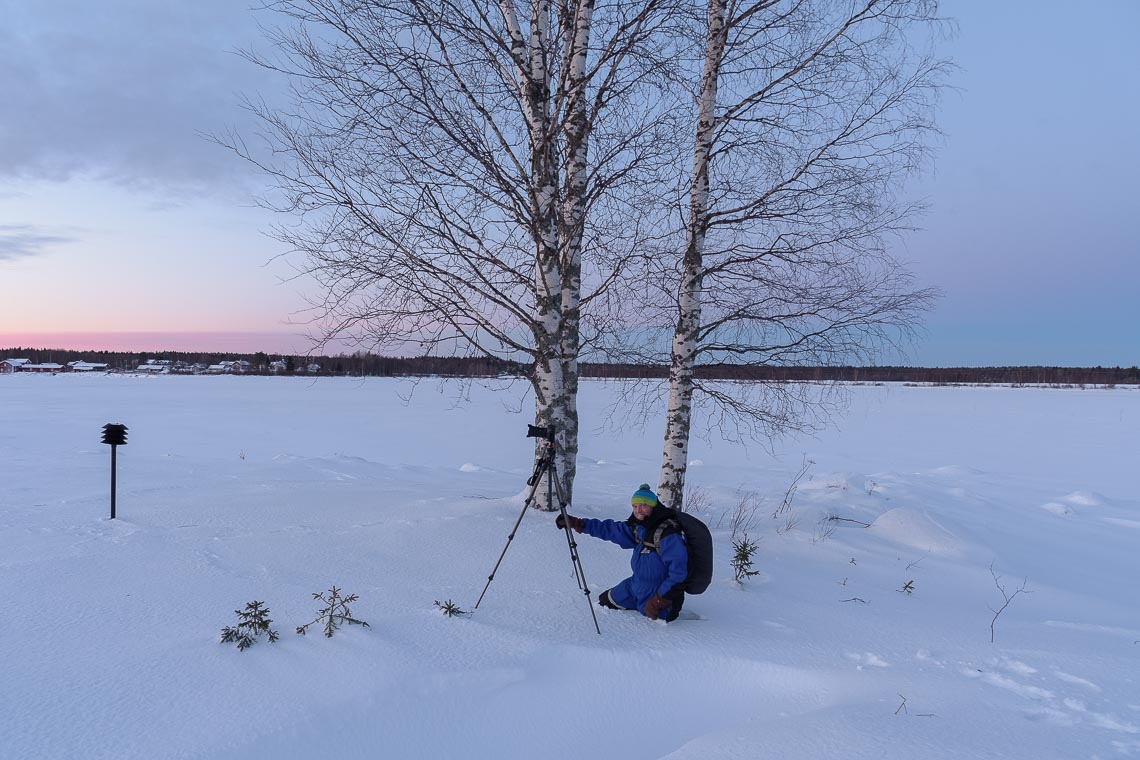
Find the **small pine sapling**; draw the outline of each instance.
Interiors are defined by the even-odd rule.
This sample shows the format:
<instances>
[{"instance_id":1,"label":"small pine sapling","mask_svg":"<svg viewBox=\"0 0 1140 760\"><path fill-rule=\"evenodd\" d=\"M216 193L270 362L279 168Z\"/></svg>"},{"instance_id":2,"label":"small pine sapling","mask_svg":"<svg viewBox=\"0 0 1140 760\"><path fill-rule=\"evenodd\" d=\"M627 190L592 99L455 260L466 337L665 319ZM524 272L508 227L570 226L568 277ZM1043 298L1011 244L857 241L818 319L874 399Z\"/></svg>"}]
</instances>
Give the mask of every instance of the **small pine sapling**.
<instances>
[{"instance_id":1,"label":"small pine sapling","mask_svg":"<svg viewBox=\"0 0 1140 760\"><path fill-rule=\"evenodd\" d=\"M734 570L736 582L741 583L746 578L758 575L759 571L753 569L753 557L758 549L757 542L749 539L747 533L744 533L742 539L733 542L734 554L731 564Z\"/></svg>"},{"instance_id":2,"label":"small pine sapling","mask_svg":"<svg viewBox=\"0 0 1140 760\"><path fill-rule=\"evenodd\" d=\"M308 627L317 623L323 623L324 636L331 638L341 623L348 623L360 625L364 627L370 627L368 623L352 617L350 609L348 605L358 600L358 596L354 594L344 597L340 596L342 590L334 586L329 589L327 598L324 593L316 592L312 594L313 599L323 601L326 606L319 611L316 619L304 625L297 627L296 632L305 636Z\"/></svg>"},{"instance_id":3,"label":"small pine sapling","mask_svg":"<svg viewBox=\"0 0 1140 760\"><path fill-rule=\"evenodd\" d=\"M441 610L445 616L450 617L467 614L467 612L463 610L453 603L449 598L446 602L441 603L440 601L436 600L434 602L434 606Z\"/></svg>"},{"instance_id":4,"label":"small pine sapling","mask_svg":"<svg viewBox=\"0 0 1140 760\"><path fill-rule=\"evenodd\" d=\"M276 642L278 638L278 633L269 627L272 621L269 617L269 609L262 606L262 602L254 601L247 604L244 610L234 610L240 621L234 626L225 626L221 632L221 643L235 643L239 651L243 651L251 646L262 633L267 634L269 642Z\"/></svg>"}]
</instances>

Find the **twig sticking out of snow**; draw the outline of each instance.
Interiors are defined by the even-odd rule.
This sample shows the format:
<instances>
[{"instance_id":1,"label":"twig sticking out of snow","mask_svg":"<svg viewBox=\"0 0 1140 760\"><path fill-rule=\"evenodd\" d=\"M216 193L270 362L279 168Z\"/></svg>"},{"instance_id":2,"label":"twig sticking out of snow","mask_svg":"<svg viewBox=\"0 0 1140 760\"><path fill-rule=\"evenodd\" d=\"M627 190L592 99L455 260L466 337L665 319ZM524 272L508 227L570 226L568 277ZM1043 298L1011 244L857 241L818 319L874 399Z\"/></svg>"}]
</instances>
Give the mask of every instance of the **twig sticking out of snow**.
<instances>
[{"instance_id":1,"label":"twig sticking out of snow","mask_svg":"<svg viewBox=\"0 0 1140 760\"><path fill-rule=\"evenodd\" d=\"M826 518L830 521L837 521L850 522L861 526L865 528L869 528L871 524L850 518L843 517L836 515L831 515Z\"/></svg>"},{"instance_id":2,"label":"twig sticking out of snow","mask_svg":"<svg viewBox=\"0 0 1140 760\"><path fill-rule=\"evenodd\" d=\"M990 626L991 632L991 644L995 639L995 627L996 621L1002 612L1009 606L1013 599L1022 593L1033 593L1026 590L1027 582L1027 578L1024 578L1022 584L1012 594L1008 593L999 576L997 576L993 568L992 561L989 569L994 581L995 585L1002 594L1004 602L1001 607L996 610L989 606L990 611L994 613Z\"/></svg>"},{"instance_id":3,"label":"twig sticking out of snow","mask_svg":"<svg viewBox=\"0 0 1140 760\"><path fill-rule=\"evenodd\" d=\"M781 505L773 512L772 517L774 519L791 511L794 498L800 481L815 462L808 459L805 454L800 468L794 476L785 494Z\"/></svg>"}]
</instances>

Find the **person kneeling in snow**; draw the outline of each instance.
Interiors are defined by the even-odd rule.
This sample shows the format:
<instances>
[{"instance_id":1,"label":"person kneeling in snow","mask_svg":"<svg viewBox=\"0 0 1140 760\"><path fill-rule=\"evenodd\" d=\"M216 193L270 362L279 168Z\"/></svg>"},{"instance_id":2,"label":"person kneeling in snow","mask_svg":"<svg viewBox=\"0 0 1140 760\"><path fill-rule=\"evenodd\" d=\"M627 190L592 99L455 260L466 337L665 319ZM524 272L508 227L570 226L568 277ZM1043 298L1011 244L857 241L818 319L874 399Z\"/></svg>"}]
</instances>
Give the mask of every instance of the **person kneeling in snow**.
<instances>
[{"instance_id":1,"label":"person kneeling in snow","mask_svg":"<svg viewBox=\"0 0 1140 760\"><path fill-rule=\"evenodd\" d=\"M668 622L676 619L682 608L685 595L680 586L686 579L688 568L688 552L683 538L675 522L669 522L658 535L658 527L670 517L671 512L660 503L648 484L642 484L631 500L633 512L626 521L586 519L568 515L566 521L574 531L613 542L624 548L634 550L631 560L632 575L598 596L598 604L612 609L637 610L651 619L661 618ZM555 524L560 529L566 529L560 513Z\"/></svg>"}]
</instances>

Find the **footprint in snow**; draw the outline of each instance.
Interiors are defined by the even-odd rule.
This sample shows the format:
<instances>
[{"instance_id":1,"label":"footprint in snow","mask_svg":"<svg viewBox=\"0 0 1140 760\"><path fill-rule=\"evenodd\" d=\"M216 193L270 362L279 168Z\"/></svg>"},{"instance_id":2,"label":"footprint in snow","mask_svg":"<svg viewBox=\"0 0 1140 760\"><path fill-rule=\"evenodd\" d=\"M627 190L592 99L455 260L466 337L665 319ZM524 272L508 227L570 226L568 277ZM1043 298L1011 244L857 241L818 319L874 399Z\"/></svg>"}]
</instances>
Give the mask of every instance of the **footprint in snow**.
<instances>
[{"instance_id":1,"label":"footprint in snow","mask_svg":"<svg viewBox=\"0 0 1140 760\"><path fill-rule=\"evenodd\" d=\"M1100 692L1103 690L1098 685L1086 679L1055 669L1053 674L1057 679L1070 684L1081 686L1093 692Z\"/></svg>"},{"instance_id":2,"label":"footprint in snow","mask_svg":"<svg viewBox=\"0 0 1140 760\"><path fill-rule=\"evenodd\" d=\"M856 670L862 670L866 667L870 667L885 668L890 667L889 663L873 653L857 653L847 652L844 657L856 664Z\"/></svg>"},{"instance_id":3,"label":"footprint in snow","mask_svg":"<svg viewBox=\"0 0 1140 760\"><path fill-rule=\"evenodd\" d=\"M1036 669L1025 663L1020 661L1007 658L1003 658L999 661L991 661L991 665L997 666L1017 675L1028 676L1038 673Z\"/></svg>"},{"instance_id":4,"label":"footprint in snow","mask_svg":"<svg viewBox=\"0 0 1140 760\"><path fill-rule=\"evenodd\" d=\"M1027 718L1046 720L1057 725L1070 726L1082 723L1117 733L1140 736L1140 726L1103 709L1093 709L1084 697L1060 694L1053 690L1026 683L1001 673L982 671L964 664L960 671L962 675L1015 694L1035 703L1023 709ZM1038 674L1038 670L1023 662L1007 658L990 661L991 667L1003 669L1024 679ZM1079 687L1087 694L1097 695L1103 691L1098 685L1087 679L1058 670L1053 670L1053 676L1064 684ZM1140 710L1140 706L1128 704L1129 709Z\"/></svg>"},{"instance_id":5,"label":"footprint in snow","mask_svg":"<svg viewBox=\"0 0 1140 760\"><path fill-rule=\"evenodd\" d=\"M945 664L944 661L935 658L929 650L925 649L920 649L915 653L914 657L918 662L929 663L944 668Z\"/></svg>"},{"instance_id":6,"label":"footprint in snow","mask_svg":"<svg viewBox=\"0 0 1140 760\"><path fill-rule=\"evenodd\" d=\"M1106 517L1101 519L1105 522L1116 526L1140 530L1140 521L1126 519L1120 518Z\"/></svg>"},{"instance_id":7,"label":"footprint in snow","mask_svg":"<svg viewBox=\"0 0 1140 760\"><path fill-rule=\"evenodd\" d=\"M1040 505L1040 508L1053 514L1064 517L1070 517L1073 513L1072 509L1066 505L1055 502L1050 502Z\"/></svg>"},{"instance_id":8,"label":"footprint in snow","mask_svg":"<svg viewBox=\"0 0 1140 760\"><path fill-rule=\"evenodd\" d=\"M1051 691L1040 687L1022 683L1010 677L994 672L980 671L976 668L964 667L959 672L970 679L977 679L992 686L1008 691L1022 697L1038 701L1052 701L1056 695Z\"/></svg>"}]
</instances>

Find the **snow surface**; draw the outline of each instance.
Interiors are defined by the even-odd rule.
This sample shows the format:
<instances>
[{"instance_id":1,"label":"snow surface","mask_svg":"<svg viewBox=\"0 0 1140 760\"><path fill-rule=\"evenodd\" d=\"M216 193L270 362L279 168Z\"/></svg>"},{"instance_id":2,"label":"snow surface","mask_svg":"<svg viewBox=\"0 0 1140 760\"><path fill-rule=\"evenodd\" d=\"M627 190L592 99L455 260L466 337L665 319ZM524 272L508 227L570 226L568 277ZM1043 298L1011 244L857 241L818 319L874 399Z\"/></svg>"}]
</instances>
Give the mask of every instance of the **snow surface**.
<instances>
[{"instance_id":1,"label":"snow surface","mask_svg":"<svg viewBox=\"0 0 1140 760\"><path fill-rule=\"evenodd\" d=\"M694 440L690 480L704 491L719 557L714 583L685 607L697 616L669 624L599 608L596 634L562 536L547 513L527 513L478 612L446 619L432 603L449 599L470 611L520 512L534 446L524 435L532 403L519 384L489 387L389 380L12 375L0 379L0 758L759 758L1140 758L1140 595L1138 585L1140 394L1136 389L952 388L855 385L851 409L834 431L783 443L773 457L762 448ZM662 419L616 434L598 432L618 386L589 382L582 385L582 451L572 511L585 516L624 518L638 483L657 481ZM333 584L360 597L351 610L371 628L343 627L332 639L293 632L318 611L311 594ZM254 598L268 604L282 640L241 651L218 642L218 631ZM738 586L730 569L729 517L748 493L760 500L748 535L759 540L757 576ZM626 575L628 552L584 537L579 551L594 596ZM98 439L107 421L127 424L129 445L119 448L118 520L108 520L109 451ZM795 494L792 517L771 518L805 457L813 462ZM991 610L1003 604L990 565L1010 593L1028 583L995 623L996 643L990 643Z\"/></svg>"}]
</instances>

